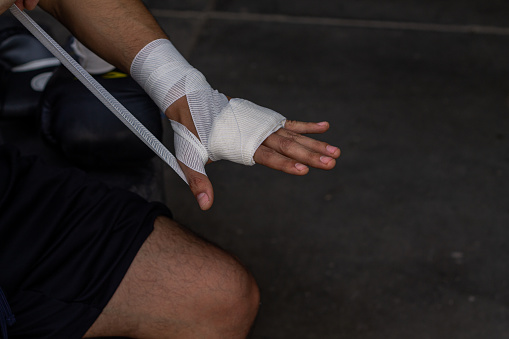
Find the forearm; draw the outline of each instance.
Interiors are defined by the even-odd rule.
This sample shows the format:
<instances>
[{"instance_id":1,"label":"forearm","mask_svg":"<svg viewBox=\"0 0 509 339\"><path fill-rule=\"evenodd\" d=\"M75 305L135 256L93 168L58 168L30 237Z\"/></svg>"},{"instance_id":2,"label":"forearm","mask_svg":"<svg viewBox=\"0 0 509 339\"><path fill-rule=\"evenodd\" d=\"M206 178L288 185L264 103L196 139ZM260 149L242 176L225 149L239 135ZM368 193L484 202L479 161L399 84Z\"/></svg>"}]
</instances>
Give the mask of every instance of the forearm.
<instances>
[{"instance_id":1,"label":"forearm","mask_svg":"<svg viewBox=\"0 0 509 339\"><path fill-rule=\"evenodd\" d=\"M40 0L39 5L56 18L70 30L75 37L101 57L125 72L129 72L132 60L141 49L151 41L162 38L167 38L165 34L141 1L137 0L53 0Z\"/></svg>"}]
</instances>

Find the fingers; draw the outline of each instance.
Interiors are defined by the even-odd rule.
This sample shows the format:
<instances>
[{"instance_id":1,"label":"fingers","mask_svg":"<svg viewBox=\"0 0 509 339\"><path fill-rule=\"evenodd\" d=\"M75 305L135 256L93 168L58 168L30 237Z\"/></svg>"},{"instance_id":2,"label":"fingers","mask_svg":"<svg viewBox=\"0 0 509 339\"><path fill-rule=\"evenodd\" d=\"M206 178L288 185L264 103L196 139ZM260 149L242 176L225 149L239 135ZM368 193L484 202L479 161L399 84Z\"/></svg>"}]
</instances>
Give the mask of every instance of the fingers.
<instances>
[{"instance_id":1,"label":"fingers","mask_svg":"<svg viewBox=\"0 0 509 339\"><path fill-rule=\"evenodd\" d=\"M273 134L267 138L263 144L264 145L283 155L300 163L313 167L327 170L333 168L335 165L335 159L327 154L322 154L321 149L326 150L326 146L320 145L316 145L310 142L312 148L308 148L297 140L302 139L296 136L290 138L282 136L278 134Z\"/></svg>"},{"instance_id":2,"label":"fingers","mask_svg":"<svg viewBox=\"0 0 509 339\"><path fill-rule=\"evenodd\" d=\"M291 159L279 153L273 149L266 146L262 144L256 151L254 155L254 159L256 163L290 174L297 175L304 175L309 172L309 168L303 164L293 159Z\"/></svg>"},{"instance_id":3,"label":"fingers","mask_svg":"<svg viewBox=\"0 0 509 339\"><path fill-rule=\"evenodd\" d=\"M324 142L309 138L284 129L281 129L268 137L263 143L264 146L287 158L295 160L294 164L299 163L313 167L327 170L332 169L335 165L335 159L339 157L340 153L339 149ZM266 151L261 154L262 158L261 161L265 163L267 162L264 158L269 156ZM275 161L273 156L269 163ZM274 167L269 165L270 168ZM291 173L286 171L284 172Z\"/></svg>"},{"instance_id":4,"label":"fingers","mask_svg":"<svg viewBox=\"0 0 509 339\"><path fill-rule=\"evenodd\" d=\"M336 160L340 155L340 149L325 142L319 141L299 134L302 133L322 133L329 129L329 125L327 122L317 123L311 123L288 120L283 128L269 136L258 149L255 153L254 158L255 162L277 170L296 175L303 175L307 174L309 170L308 166L326 170L332 169L336 165Z\"/></svg>"},{"instance_id":5,"label":"fingers","mask_svg":"<svg viewBox=\"0 0 509 339\"><path fill-rule=\"evenodd\" d=\"M24 3L24 7L28 10L34 10L37 5L39 1L40 0L24 0L23 3Z\"/></svg>"},{"instance_id":6,"label":"fingers","mask_svg":"<svg viewBox=\"0 0 509 339\"><path fill-rule=\"evenodd\" d=\"M1 5L0 8L0 13L6 10L10 7L10 4L15 3L17 7L21 10L27 9L28 10L34 10L37 5L39 1L40 0L18 0L14 1L10 1L7 5Z\"/></svg>"},{"instance_id":7,"label":"fingers","mask_svg":"<svg viewBox=\"0 0 509 339\"><path fill-rule=\"evenodd\" d=\"M212 206L214 197L212 184L206 175L197 172L189 168L185 165L182 162L178 161L187 179L189 186L199 205L202 210L208 210Z\"/></svg>"},{"instance_id":8,"label":"fingers","mask_svg":"<svg viewBox=\"0 0 509 339\"><path fill-rule=\"evenodd\" d=\"M329 123L324 121L324 122L315 123L311 122L305 122L290 120L286 120L285 124L284 129L297 133L302 134L317 134L326 132L329 128Z\"/></svg>"},{"instance_id":9,"label":"fingers","mask_svg":"<svg viewBox=\"0 0 509 339\"><path fill-rule=\"evenodd\" d=\"M310 150L332 158L337 159L340 155L340 151L338 147L332 146L325 142L316 140L296 133L285 128L281 128L275 133L283 138L279 140L279 144L272 145L282 149L286 147L292 149L290 141L296 142L292 145L297 147L296 143ZM274 140L270 139L267 141L274 143Z\"/></svg>"}]
</instances>

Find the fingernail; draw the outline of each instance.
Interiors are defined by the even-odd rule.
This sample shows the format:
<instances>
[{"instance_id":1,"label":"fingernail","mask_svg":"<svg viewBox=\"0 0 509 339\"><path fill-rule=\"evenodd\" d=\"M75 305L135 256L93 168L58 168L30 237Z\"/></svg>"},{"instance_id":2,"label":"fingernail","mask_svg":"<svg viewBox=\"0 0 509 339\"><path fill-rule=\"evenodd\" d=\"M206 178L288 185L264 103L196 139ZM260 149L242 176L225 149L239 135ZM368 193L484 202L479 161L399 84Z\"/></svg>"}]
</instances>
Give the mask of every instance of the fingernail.
<instances>
[{"instance_id":1,"label":"fingernail","mask_svg":"<svg viewBox=\"0 0 509 339\"><path fill-rule=\"evenodd\" d=\"M322 126L327 126L328 124L328 122L324 122L326 121L317 123L317 125Z\"/></svg>"},{"instance_id":2,"label":"fingernail","mask_svg":"<svg viewBox=\"0 0 509 339\"><path fill-rule=\"evenodd\" d=\"M320 159L321 162L325 164L327 164L332 160L334 160L330 157L324 156L321 156Z\"/></svg>"},{"instance_id":3,"label":"fingernail","mask_svg":"<svg viewBox=\"0 0 509 339\"><path fill-rule=\"evenodd\" d=\"M328 145L326 148L329 153L334 154L338 149L338 148L334 146Z\"/></svg>"},{"instance_id":4,"label":"fingernail","mask_svg":"<svg viewBox=\"0 0 509 339\"><path fill-rule=\"evenodd\" d=\"M299 171L303 171L303 170L307 169L307 166L304 165L300 163L296 163L295 166Z\"/></svg>"},{"instance_id":5,"label":"fingernail","mask_svg":"<svg viewBox=\"0 0 509 339\"><path fill-rule=\"evenodd\" d=\"M200 207L204 207L204 205L205 205L209 202L209 198L207 194L205 193L200 193L197 197L198 202L200 206Z\"/></svg>"}]
</instances>

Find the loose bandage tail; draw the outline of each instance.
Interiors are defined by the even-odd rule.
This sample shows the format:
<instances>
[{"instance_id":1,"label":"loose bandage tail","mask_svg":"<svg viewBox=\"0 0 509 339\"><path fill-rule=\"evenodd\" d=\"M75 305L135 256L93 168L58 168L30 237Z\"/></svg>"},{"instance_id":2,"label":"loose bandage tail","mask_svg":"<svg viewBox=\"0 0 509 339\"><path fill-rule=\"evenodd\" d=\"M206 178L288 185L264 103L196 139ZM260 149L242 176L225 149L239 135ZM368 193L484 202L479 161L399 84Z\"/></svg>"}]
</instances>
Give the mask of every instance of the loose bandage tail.
<instances>
[{"instance_id":1,"label":"loose bandage tail","mask_svg":"<svg viewBox=\"0 0 509 339\"><path fill-rule=\"evenodd\" d=\"M207 82L203 74L189 64L174 47L169 40L159 39L150 43L141 50L135 58L131 66L131 75L147 92L163 112L172 104L181 97L186 96L194 123L198 134L198 138L184 126L176 121L172 121L172 127L175 133L175 145L176 157L188 167L205 175L204 166L209 159L215 161L223 159L246 165L254 165L253 156L256 150L269 135L283 127L286 119L278 113L245 100L235 98L230 100L224 95L213 89Z\"/></svg>"}]
</instances>

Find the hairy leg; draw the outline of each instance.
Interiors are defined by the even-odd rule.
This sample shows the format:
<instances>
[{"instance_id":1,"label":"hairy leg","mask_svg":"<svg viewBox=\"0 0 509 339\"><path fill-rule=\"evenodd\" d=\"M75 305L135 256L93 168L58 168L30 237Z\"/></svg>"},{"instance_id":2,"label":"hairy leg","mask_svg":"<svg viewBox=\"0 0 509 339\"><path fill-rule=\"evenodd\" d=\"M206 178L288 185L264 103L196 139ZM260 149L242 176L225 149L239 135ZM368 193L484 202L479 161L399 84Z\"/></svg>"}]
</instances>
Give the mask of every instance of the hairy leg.
<instances>
[{"instance_id":1,"label":"hairy leg","mask_svg":"<svg viewBox=\"0 0 509 339\"><path fill-rule=\"evenodd\" d=\"M180 226L173 220L160 216L155 223L153 232L142 246L114 295L99 317L84 337L125 336L135 338L242 338L246 337L257 313L259 302L259 292L254 279L236 259L222 250L202 240Z\"/></svg>"}]
</instances>

